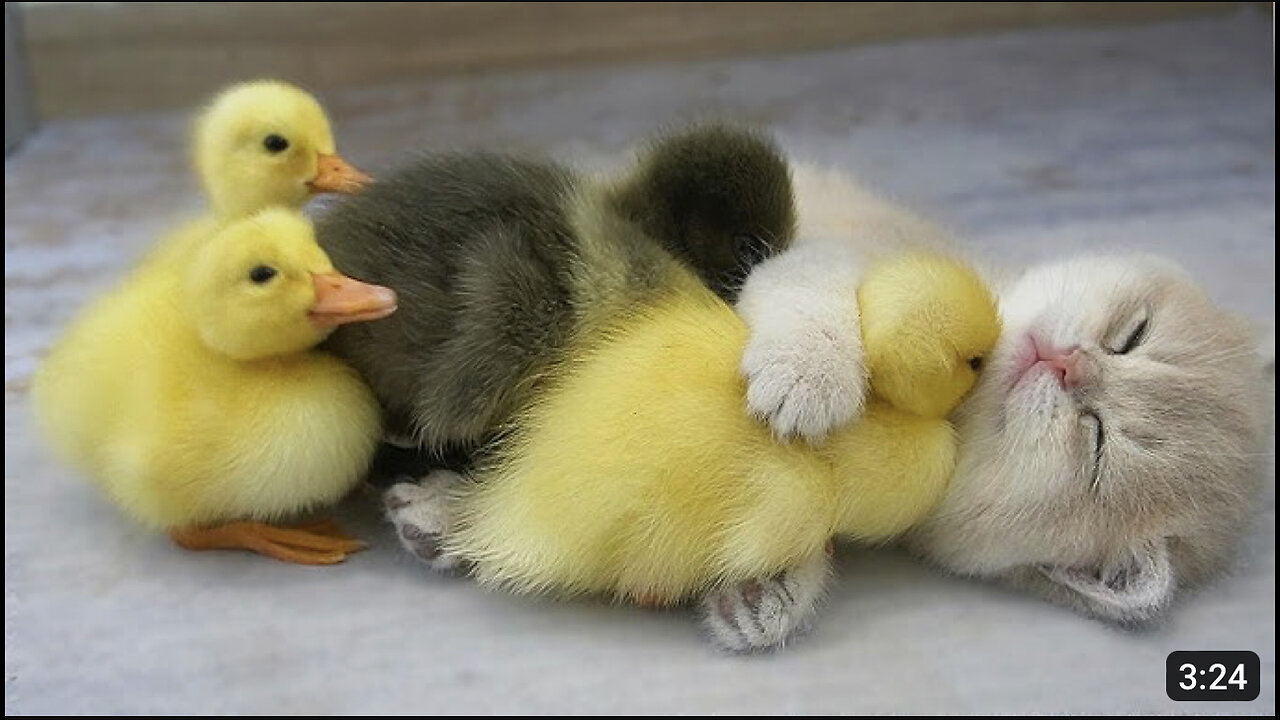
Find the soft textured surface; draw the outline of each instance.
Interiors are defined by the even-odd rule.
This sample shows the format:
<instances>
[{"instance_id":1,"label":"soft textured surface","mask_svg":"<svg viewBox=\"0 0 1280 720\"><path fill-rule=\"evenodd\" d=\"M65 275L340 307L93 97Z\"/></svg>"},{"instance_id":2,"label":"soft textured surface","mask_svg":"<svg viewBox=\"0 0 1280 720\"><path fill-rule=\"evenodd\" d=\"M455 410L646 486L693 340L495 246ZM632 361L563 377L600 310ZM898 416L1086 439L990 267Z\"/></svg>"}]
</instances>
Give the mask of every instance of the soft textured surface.
<instances>
[{"instance_id":1,"label":"soft textured surface","mask_svg":"<svg viewBox=\"0 0 1280 720\"><path fill-rule=\"evenodd\" d=\"M558 605L486 592L470 584L429 575L398 548L369 494L354 496L342 515L373 547L341 567L294 568L241 553L189 554L129 523L72 472L53 461L30 422L26 386L36 360L81 303L119 276L161 230L197 209L196 189L183 156L184 117L166 113L47 126L6 163L5 712L68 713L839 712L1275 712L1275 525L1273 478L1235 573L1180 603L1163 626L1144 632L1124 632L994 587L941 575L896 552L845 552L817 631L774 657L719 656L697 635L691 616L582 602ZM1252 15L1124 29L1064 30L906 43L794 56L654 67L495 75L365 90L328 97L342 154L375 173L403 152L422 147L491 146L537 149L596 165L657 125L716 112L755 121L774 129L789 152L843 166L953 228L989 259L1019 263L1085 249L1144 248L1180 259L1227 306L1244 313L1269 335L1274 325L1274 80L1269 17ZM1176 649L1251 649L1263 658L1262 695L1249 704L1175 704L1164 695L1164 658Z\"/></svg>"}]
</instances>

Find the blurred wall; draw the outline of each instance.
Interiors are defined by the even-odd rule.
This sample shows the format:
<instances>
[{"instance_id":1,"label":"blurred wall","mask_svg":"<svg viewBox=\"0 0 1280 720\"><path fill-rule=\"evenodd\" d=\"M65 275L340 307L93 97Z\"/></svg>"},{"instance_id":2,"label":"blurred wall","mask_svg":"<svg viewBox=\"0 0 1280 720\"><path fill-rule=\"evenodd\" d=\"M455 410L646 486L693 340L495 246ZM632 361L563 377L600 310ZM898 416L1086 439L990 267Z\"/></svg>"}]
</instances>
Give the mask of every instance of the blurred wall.
<instances>
[{"instance_id":1,"label":"blurred wall","mask_svg":"<svg viewBox=\"0 0 1280 720\"><path fill-rule=\"evenodd\" d=\"M28 80L28 71L20 17L16 4L5 3L5 71L6 77L5 100L5 150L6 154L17 146L21 141L35 126L35 110Z\"/></svg>"},{"instance_id":2,"label":"blurred wall","mask_svg":"<svg viewBox=\"0 0 1280 720\"><path fill-rule=\"evenodd\" d=\"M185 106L229 81L262 76L283 76L317 90L421 79L433 74L552 64L671 60L828 47L932 34L979 32L1048 24L1146 21L1196 13L1231 11L1239 3L1203 2L1177 3L925 3L701 2L667 3L434 2L430 3L23 3L32 77L40 114L47 118Z\"/></svg>"}]
</instances>

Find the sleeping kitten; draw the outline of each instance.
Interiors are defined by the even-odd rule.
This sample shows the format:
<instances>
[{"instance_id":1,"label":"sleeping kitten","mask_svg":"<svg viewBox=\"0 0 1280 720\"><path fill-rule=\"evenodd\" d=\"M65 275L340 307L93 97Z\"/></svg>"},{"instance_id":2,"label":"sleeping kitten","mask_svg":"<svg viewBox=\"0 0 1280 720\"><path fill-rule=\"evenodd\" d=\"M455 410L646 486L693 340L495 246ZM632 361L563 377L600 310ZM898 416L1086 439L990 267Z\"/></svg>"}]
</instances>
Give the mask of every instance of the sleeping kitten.
<instances>
[{"instance_id":1,"label":"sleeping kitten","mask_svg":"<svg viewBox=\"0 0 1280 720\"><path fill-rule=\"evenodd\" d=\"M1177 587L1202 581L1228 563L1261 484L1267 421L1265 375L1252 338L1243 324L1220 310L1174 265L1151 257L1095 257L1040 265L1005 283L997 279L1005 331L972 395L956 415L961 445L959 465L947 495L930 519L905 539L911 549L953 572L995 578L1104 619L1124 623L1152 620L1166 608ZM912 239L932 243L943 238L936 230L878 200L839 176L796 168L801 245L763 265L748 280L739 305L755 332L742 366L751 383L750 405L781 433L816 437L858 413L863 391L856 309L850 300L861 260ZM708 625L721 645L741 651L778 646L813 617L827 572L810 566L713 595L702 603Z\"/></svg>"},{"instance_id":2,"label":"sleeping kitten","mask_svg":"<svg viewBox=\"0 0 1280 720\"><path fill-rule=\"evenodd\" d=\"M967 446L945 501L910 539L911 546L943 566L965 574L1002 577L1107 620L1135 623L1152 619L1166 606L1178 584L1200 582L1225 565L1263 479L1259 461L1265 451L1264 373L1251 336L1242 323L1222 312L1174 265L1151 257L1084 259L1031 269L1002 296L1007 329L982 379L956 421Z\"/></svg>"}]
</instances>

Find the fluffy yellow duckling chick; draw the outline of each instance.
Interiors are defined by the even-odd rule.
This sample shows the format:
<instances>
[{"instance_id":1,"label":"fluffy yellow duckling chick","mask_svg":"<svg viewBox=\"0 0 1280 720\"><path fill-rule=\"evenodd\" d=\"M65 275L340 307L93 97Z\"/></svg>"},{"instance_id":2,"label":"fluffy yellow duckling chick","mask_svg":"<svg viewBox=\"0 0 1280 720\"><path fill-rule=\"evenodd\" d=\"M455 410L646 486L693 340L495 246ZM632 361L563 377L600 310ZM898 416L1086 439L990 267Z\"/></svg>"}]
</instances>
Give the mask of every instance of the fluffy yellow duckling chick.
<instances>
[{"instance_id":1,"label":"fluffy yellow duckling chick","mask_svg":"<svg viewBox=\"0 0 1280 720\"><path fill-rule=\"evenodd\" d=\"M226 223L269 207L301 208L312 195L319 193L355 193L371 179L338 156L328 117L314 96L286 82L265 80L235 85L219 93L196 118L193 129L192 156L196 170L210 203L211 213L182 227L162 242L155 257L182 257Z\"/></svg>"},{"instance_id":2,"label":"fluffy yellow duckling chick","mask_svg":"<svg viewBox=\"0 0 1280 720\"><path fill-rule=\"evenodd\" d=\"M768 428L745 413L745 386L738 369L749 331L730 307L693 281L665 301L622 321L571 359L488 467L458 489L444 551L472 563L478 580L524 592L603 593L661 604L675 602L719 584L770 576L820 553L834 534L879 542L909 529L939 500L953 469L957 443L946 417L974 384L982 357L994 346L1000 329L994 299L976 274L963 264L940 256L911 254L872 267L858 291L871 392L867 415L819 446L779 443Z\"/></svg>"},{"instance_id":3,"label":"fluffy yellow duckling chick","mask_svg":"<svg viewBox=\"0 0 1280 720\"><path fill-rule=\"evenodd\" d=\"M339 324L382 318L396 309L395 293L385 288L364 284L337 273L314 239L311 223L295 211L276 208L230 224L201 245L184 265L145 265L114 292L86 310L35 374L33 398L37 416L54 447L90 476L131 517L167 533L187 548L239 547L291 562L318 564L338 562L362 545L329 527L287 529L264 524L337 501L363 478L381 433L377 401L353 370L329 355L311 349Z\"/></svg>"},{"instance_id":4,"label":"fluffy yellow duckling chick","mask_svg":"<svg viewBox=\"0 0 1280 720\"><path fill-rule=\"evenodd\" d=\"M280 81L266 80L236 85L220 93L197 119L194 134L194 160L215 215L237 219L269 206L299 207L315 192L354 193L370 179L337 155L333 135L325 112L315 98L299 88Z\"/></svg>"}]
</instances>

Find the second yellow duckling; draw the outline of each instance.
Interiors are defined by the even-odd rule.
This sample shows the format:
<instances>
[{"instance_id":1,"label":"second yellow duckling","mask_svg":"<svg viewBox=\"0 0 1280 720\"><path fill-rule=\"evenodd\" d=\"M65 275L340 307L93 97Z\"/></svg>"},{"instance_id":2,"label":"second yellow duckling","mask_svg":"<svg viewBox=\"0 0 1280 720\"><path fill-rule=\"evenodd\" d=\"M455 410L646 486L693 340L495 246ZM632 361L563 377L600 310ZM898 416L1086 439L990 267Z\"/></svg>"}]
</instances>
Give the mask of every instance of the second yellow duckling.
<instances>
[{"instance_id":1,"label":"second yellow duckling","mask_svg":"<svg viewBox=\"0 0 1280 720\"><path fill-rule=\"evenodd\" d=\"M738 369L749 331L731 308L696 282L688 282L664 302L624 319L562 368L540 402L522 418L498 458L456 489L443 551L473 564L478 580L522 592L602 593L659 604L672 603L720 584L770 576L822 552L833 534L880 542L902 532L924 517L941 496L954 467L956 444L947 416L974 384L982 356L994 346L1000 329L994 299L974 272L958 262L934 255L907 255L873 266L857 291L872 394L866 415L819 447L782 443L745 411L745 386Z\"/></svg>"},{"instance_id":2,"label":"second yellow duckling","mask_svg":"<svg viewBox=\"0 0 1280 720\"><path fill-rule=\"evenodd\" d=\"M356 193L371 179L338 155L328 116L314 96L295 86L278 80L262 80L234 85L219 93L198 115L193 126L191 154L198 176L210 203L210 213L183 226L162 241L152 257L183 257L224 224L269 207L300 209L311 196L320 193Z\"/></svg>"},{"instance_id":3,"label":"second yellow duckling","mask_svg":"<svg viewBox=\"0 0 1280 720\"><path fill-rule=\"evenodd\" d=\"M314 239L311 223L295 211L269 209L228 225L196 249L186 264L145 266L79 318L37 371L32 389L37 418L55 447L95 480L126 513L149 526L164 530L187 548L240 547L291 562L315 564L338 562L362 545L331 528L289 529L264 524L337 501L363 478L380 436L380 413L375 398L352 369L327 354L310 350L338 324L379 319L396 309L396 294L385 288L364 284L337 273Z\"/></svg>"},{"instance_id":4,"label":"second yellow duckling","mask_svg":"<svg viewBox=\"0 0 1280 720\"><path fill-rule=\"evenodd\" d=\"M358 191L370 178L338 156L328 117L318 101L306 91L282 81L264 80L234 85L218 95L196 120L193 142L194 161L215 214L224 218L239 218L270 206L298 208L313 194L322 192L351 193Z\"/></svg>"}]
</instances>

